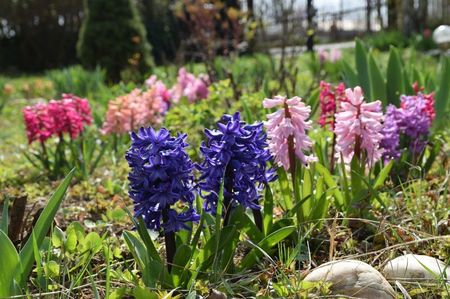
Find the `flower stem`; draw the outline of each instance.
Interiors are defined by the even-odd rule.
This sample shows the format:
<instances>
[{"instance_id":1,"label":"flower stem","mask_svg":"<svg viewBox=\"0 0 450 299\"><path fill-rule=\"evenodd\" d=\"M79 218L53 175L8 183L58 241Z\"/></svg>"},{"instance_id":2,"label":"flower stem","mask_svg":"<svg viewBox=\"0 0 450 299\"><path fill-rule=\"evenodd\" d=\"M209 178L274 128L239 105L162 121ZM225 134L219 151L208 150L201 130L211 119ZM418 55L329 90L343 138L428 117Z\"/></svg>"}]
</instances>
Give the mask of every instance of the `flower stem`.
<instances>
[{"instance_id":1,"label":"flower stem","mask_svg":"<svg viewBox=\"0 0 450 299\"><path fill-rule=\"evenodd\" d=\"M50 163L49 164L49 159L46 147L44 141L42 141L40 142L43 156L43 162L46 171L51 174Z\"/></svg>"},{"instance_id":2,"label":"flower stem","mask_svg":"<svg viewBox=\"0 0 450 299\"><path fill-rule=\"evenodd\" d=\"M224 184L224 192L223 190L224 198L224 210L225 214L224 215L224 226L227 226L228 224L232 209L232 204L231 206L232 201L233 189L233 171L232 167L230 163L228 163L225 171Z\"/></svg>"},{"instance_id":3,"label":"flower stem","mask_svg":"<svg viewBox=\"0 0 450 299\"><path fill-rule=\"evenodd\" d=\"M252 211L254 218L255 223L258 228L262 233L263 231L263 220L262 216L261 211L260 209L252 209Z\"/></svg>"},{"instance_id":4,"label":"flower stem","mask_svg":"<svg viewBox=\"0 0 450 299\"><path fill-rule=\"evenodd\" d=\"M168 271L171 272L173 261L176 250L175 233L173 232L165 232L164 234L166 250L166 256ZM162 212L163 219L163 223L167 223L169 220L168 211L169 213L169 208L165 208Z\"/></svg>"}]
</instances>

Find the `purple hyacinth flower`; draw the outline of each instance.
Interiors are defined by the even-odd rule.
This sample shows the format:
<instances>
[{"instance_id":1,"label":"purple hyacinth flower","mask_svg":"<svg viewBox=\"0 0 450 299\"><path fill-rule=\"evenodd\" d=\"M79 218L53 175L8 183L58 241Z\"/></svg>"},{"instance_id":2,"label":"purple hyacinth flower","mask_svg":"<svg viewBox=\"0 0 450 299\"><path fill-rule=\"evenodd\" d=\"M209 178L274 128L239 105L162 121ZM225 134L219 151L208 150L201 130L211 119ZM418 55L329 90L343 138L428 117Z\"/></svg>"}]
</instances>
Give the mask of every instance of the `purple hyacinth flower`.
<instances>
[{"instance_id":1,"label":"purple hyacinth flower","mask_svg":"<svg viewBox=\"0 0 450 299\"><path fill-rule=\"evenodd\" d=\"M199 216L193 208L194 194L193 182L194 178L192 172L194 165L185 151L187 146L185 134L180 134L176 137L172 137L167 129L162 128L158 133L151 128L142 128L136 133L131 133L132 144L125 156L131 169L128 179L130 183L129 194L134 203L135 217L142 216L147 228L158 231L163 226L165 233L177 231L183 228L188 228L184 222L199 221ZM178 201L184 202L188 207L187 211L178 214L172 207ZM161 224L163 216L167 219Z\"/></svg>"},{"instance_id":2,"label":"purple hyacinth flower","mask_svg":"<svg viewBox=\"0 0 450 299\"><path fill-rule=\"evenodd\" d=\"M398 120L398 109L393 105L389 105L386 112L385 116L384 125L382 130L383 138L380 143L380 147L384 149L383 154L383 160L386 162L392 159L396 160L400 157L401 153L399 148L400 144L400 133L399 128L397 124Z\"/></svg>"},{"instance_id":3,"label":"purple hyacinth flower","mask_svg":"<svg viewBox=\"0 0 450 299\"><path fill-rule=\"evenodd\" d=\"M401 107L397 108L392 105L388 106L384 122L384 126L382 130L383 138L380 144L384 150L383 155L384 160L399 159L403 150L407 147L414 154L418 154L423 151L427 143L432 121L426 101L424 97L420 95L412 96L407 96L403 95L401 98Z\"/></svg>"},{"instance_id":4,"label":"purple hyacinth flower","mask_svg":"<svg viewBox=\"0 0 450 299\"><path fill-rule=\"evenodd\" d=\"M429 132L431 124L431 120L429 116L426 112L426 103L424 98L420 96L401 96L401 108L400 110L402 114L400 118L399 125L406 136L408 136L411 141L409 147L413 153L421 153L427 144Z\"/></svg>"},{"instance_id":5,"label":"purple hyacinth flower","mask_svg":"<svg viewBox=\"0 0 450 299\"><path fill-rule=\"evenodd\" d=\"M237 111L233 116L229 115L223 115L222 122L217 124L218 130L205 130L207 141L201 144L201 150L204 160L202 164L197 166L201 173L199 185L201 196L205 201L204 208L207 212L215 213L217 205L220 186L224 181L224 198L231 198L232 207L239 204L245 208L260 209L259 203L260 193L266 183L275 179L274 169L267 169L267 162L271 159L271 155L267 148L266 135L262 129L264 124L260 123L249 125L240 120L240 115Z\"/></svg>"}]
</instances>

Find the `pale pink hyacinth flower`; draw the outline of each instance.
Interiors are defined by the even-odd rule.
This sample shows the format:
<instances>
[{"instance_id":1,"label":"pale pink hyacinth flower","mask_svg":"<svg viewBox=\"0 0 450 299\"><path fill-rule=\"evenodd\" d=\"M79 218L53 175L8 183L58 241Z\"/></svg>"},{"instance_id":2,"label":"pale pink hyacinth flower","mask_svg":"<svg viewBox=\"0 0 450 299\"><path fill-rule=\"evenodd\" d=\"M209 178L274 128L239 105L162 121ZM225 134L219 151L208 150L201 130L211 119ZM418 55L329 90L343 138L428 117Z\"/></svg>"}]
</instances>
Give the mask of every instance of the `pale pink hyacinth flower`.
<instances>
[{"instance_id":1,"label":"pale pink hyacinth flower","mask_svg":"<svg viewBox=\"0 0 450 299\"><path fill-rule=\"evenodd\" d=\"M383 117L382 110L382 106L380 101L376 101L369 103L365 103L361 88L358 86L353 90L349 88L345 90L347 101L341 101L339 111L336 115L335 120L336 123L334 131L336 135L336 152L338 157L342 154L345 163L349 164L355 154L360 160L364 152L366 159L366 163L370 166L381 158L383 151L380 147L380 142L384 136L380 133L383 127L381 122Z\"/></svg>"},{"instance_id":2,"label":"pale pink hyacinth flower","mask_svg":"<svg viewBox=\"0 0 450 299\"><path fill-rule=\"evenodd\" d=\"M146 87L147 86L148 90L152 90L154 95L162 98L163 101L166 102L168 106L169 106L172 96L171 92L165 85L161 80L158 80L156 75L151 75L145 82Z\"/></svg>"},{"instance_id":3,"label":"pale pink hyacinth flower","mask_svg":"<svg viewBox=\"0 0 450 299\"><path fill-rule=\"evenodd\" d=\"M330 50L329 59L330 62L334 63L338 61L342 58L342 54L341 50L333 48L333 49Z\"/></svg>"},{"instance_id":4,"label":"pale pink hyacinth flower","mask_svg":"<svg viewBox=\"0 0 450 299\"><path fill-rule=\"evenodd\" d=\"M269 149L273 155L278 166L283 166L286 171L290 169L292 164L295 160L296 155L303 165L318 160L312 156L305 155L304 151L309 150L313 144L305 131L311 128L311 121L306 119L310 117L311 110L310 106L306 106L299 97L295 97L288 99L282 96L276 96L272 99L265 99L262 105L266 108L271 108L279 106L282 108L273 113L267 115L268 121L264 123L267 130Z\"/></svg>"},{"instance_id":5,"label":"pale pink hyacinth flower","mask_svg":"<svg viewBox=\"0 0 450 299\"><path fill-rule=\"evenodd\" d=\"M208 92L209 78L205 75L200 75L197 77L193 74L186 71L187 70L183 67L179 69L177 80L177 83L172 87L171 92L174 102L178 102L181 97L186 97L191 103L199 99L207 98L209 91Z\"/></svg>"},{"instance_id":6,"label":"pale pink hyacinth flower","mask_svg":"<svg viewBox=\"0 0 450 299\"><path fill-rule=\"evenodd\" d=\"M337 49L332 49L329 51L328 51L324 49L319 49L318 51L319 59L321 63L329 62L334 63L338 61L342 58L342 54L341 50Z\"/></svg>"}]
</instances>

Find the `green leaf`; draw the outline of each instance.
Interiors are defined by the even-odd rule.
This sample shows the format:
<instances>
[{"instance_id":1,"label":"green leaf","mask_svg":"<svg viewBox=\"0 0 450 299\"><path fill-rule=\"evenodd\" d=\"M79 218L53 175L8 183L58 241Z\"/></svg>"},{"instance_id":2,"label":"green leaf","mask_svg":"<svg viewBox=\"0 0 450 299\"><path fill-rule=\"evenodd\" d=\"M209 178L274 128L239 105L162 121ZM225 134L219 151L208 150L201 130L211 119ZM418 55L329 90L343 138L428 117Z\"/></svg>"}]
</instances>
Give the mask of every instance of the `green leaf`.
<instances>
[{"instance_id":1,"label":"green leaf","mask_svg":"<svg viewBox=\"0 0 450 299\"><path fill-rule=\"evenodd\" d=\"M49 277L54 278L58 277L60 273L60 266L56 261L52 260L51 260L45 265L45 272Z\"/></svg>"},{"instance_id":2,"label":"green leaf","mask_svg":"<svg viewBox=\"0 0 450 299\"><path fill-rule=\"evenodd\" d=\"M2 216L0 224L0 230L1 230L7 234L8 234L8 224L9 206L9 200L8 196L5 196L3 207Z\"/></svg>"},{"instance_id":3,"label":"green leaf","mask_svg":"<svg viewBox=\"0 0 450 299\"><path fill-rule=\"evenodd\" d=\"M368 57L368 62L371 90L371 94L372 98L370 99L371 101L380 100L385 106L387 103L386 88L386 84L380 70L377 65L373 56L371 52Z\"/></svg>"},{"instance_id":4,"label":"green leaf","mask_svg":"<svg viewBox=\"0 0 450 299\"><path fill-rule=\"evenodd\" d=\"M137 286L139 287L136 287L133 292L133 296L137 299L156 299L160 298L157 293L153 292L146 288ZM120 298L122 298L121 296Z\"/></svg>"},{"instance_id":5,"label":"green leaf","mask_svg":"<svg viewBox=\"0 0 450 299\"><path fill-rule=\"evenodd\" d=\"M394 160L391 160L388 164L384 166L384 167L380 172L373 186L373 189L377 189L383 185L386 179L387 179L392 168L394 163Z\"/></svg>"},{"instance_id":6,"label":"green leaf","mask_svg":"<svg viewBox=\"0 0 450 299\"><path fill-rule=\"evenodd\" d=\"M395 47L390 47L390 53L388 61L387 74L387 102L394 105L398 107L400 101L399 99L401 94L404 94L404 82L402 68L401 60L398 52Z\"/></svg>"},{"instance_id":7,"label":"green leaf","mask_svg":"<svg viewBox=\"0 0 450 299\"><path fill-rule=\"evenodd\" d=\"M184 244L182 244L182 245L178 247L174 257L172 269L172 277L174 286L176 287L180 286L180 282L184 279L182 279L186 265L187 265L192 255L191 249L188 245Z\"/></svg>"},{"instance_id":8,"label":"green leaf","mask_svg":"<svg viewBox=\"0 0 450 299\"><path fill-rule=\"evenodd\" d=\"M409 76L408 72L405 67L403 70L404 86L404 94L406 94L410 95L414 94L414 90L413 89L412 84L409 80Z\"/></svg>"},{"instance_id":9,"label":"green leaf","mask_svg":"<svg viewBox=\"0 0 450 299\"><path fill-rule=\"evenodd\" d=\"M373 98L371 91L368 66L367 52L365 47L360 39L356 39L355 54L355 60L357 72L359 83L363 90L366 95L366 97L372 100Z\"/></svg>"},{"instance_id":10,"label":"green leaf","mask_svg":"<svg viewBox=\"0 0 450 299\"><path fill-rule=\"evenodd\" d=\"M42 212L37 221L32 231L35 236L38 247L42 243L50 228L54 218L64 197L66 191L74 174L75 169L72 169L51 197L47 205ZM19 254L22 265L22 271L19 282L20 286L24 287L32 268L34 260L33 257L33 241L30 237Z\"/></svg>"},{"instance_id":11,"label":"green leaf","mask_svg":"<svg viewBox=\"0 0 450 299\"><path fill-rule=\"evenodd\" d=\"M441 71L440 76L439 88L436 93L435 101L436 113L436 118L435 127L440 127L447 114L446 113L450 96L450 58L442 58L441 63Z\"/></svg>"},{"instance_id":12,"label":"green leaf","mask_svg":"<svg viewBox=\"0 0 450 299\"><path fill-rule=\"evenodd\" d=\"M289 182L286 171L282 168L278 167L277 170L278 181L281 192L282 198L282 206L284 210L290 210L293 206L292 194L291 190L289 186Z\"/></svg>"},{"instance_id":13,"label":"green leaf","mask_svg":"<svg viewBox=\"0 0 450 299\"><path fill-rule=\"evenodd\" d=\"M344 82L347 87L354 87L360 84L359 83L358 77L356 73L348 63L344 60L341 65L342 67L342 74Z\"/></svg>"},{"instance_id":14,"label":"green leaf","mask_svg":"<svg viewBox=\"0 0 450 299\"><path fill-rule=\"evenodd\" d=\"M283 227L267 236L257 244L259 248L266 252L268 251L277 244L286 238L296 230L295 226L286 226L288 227ZM256 248L253 248L244 258L241 262L240 267L243 269L248 269L254 265L259 257L261 256L262 252Z\"/></svg>"},{"instance_id":15,"label":"green leaf","mask_svg":"<svg viewBox=\"0 0 450 299\"><path fill-rule=\"evenodd\" d=\"M20 268L20 263L19 256L13 244L6 234L0 229L0 270L0 298L13 296L14 295L19 295L19 293L15 291L14 285L15 279L15 275Z\"/></svg>"},{"instance_id":16,"label":"green leaf","mask_svg":"<svg viewBox=\"0 0 450 299\"><path fill-rule=\"evenodd\" d=\"M263 226L264 234L267 235L271 228L273 224L273 210L274 206L273 199L273 195L270 187L267 183L265 190L264 204L263 211Z\"/></svg>"},{"instance_id":17,"label":"green leaf","mask_svg":"<svg viewBox=\"0 0 450 299\"><path fill-rule=\"evenodd\" d=\"M150 260L147 254L147 251L143 243L131 233L126 231L124 233L123 231L123 236L127 245L129 249L133 255L136 261L141 268L142 271L145 267L145 265L149 263L151 261Z\"/></svg>"},{"instance_id":18,"label":"green leaf","mask_svg":"<svg viewBox=\"0 0 450 299\"><path fill-rule=\"evenodd\" d=\"M335 180L329 171L329 170L319 163L315 163L316 170L324 177L324 180L327 186L331 189L333 189L333 193L336 200L336 202L340 208L343 208L345 203L343 194L342 193L339 189L337 184Z\"/></svg>"}]
</instances>

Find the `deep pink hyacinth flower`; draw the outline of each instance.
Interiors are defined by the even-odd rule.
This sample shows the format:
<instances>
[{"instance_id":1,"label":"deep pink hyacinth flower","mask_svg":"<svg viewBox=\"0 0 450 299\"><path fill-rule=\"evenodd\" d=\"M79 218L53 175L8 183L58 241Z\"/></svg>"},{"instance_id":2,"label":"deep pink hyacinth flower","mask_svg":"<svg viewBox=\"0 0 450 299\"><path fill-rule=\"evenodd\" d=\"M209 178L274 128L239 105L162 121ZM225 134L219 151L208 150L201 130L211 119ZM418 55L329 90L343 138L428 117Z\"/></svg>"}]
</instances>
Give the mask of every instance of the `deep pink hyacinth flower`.
<instances>
[{"instance_id":1,"label":"deep pink hyacinth flower","mask_svg":"<svg viewBox=\"0 0 450 299\"><path fill-rule=\"evenodd\" d=\"M320 102L321 114L318 123L324 128L328 124L332 130L334 129L335 115L338 105L340 101L346 101L345 91L345 87L344 83L340 83L339 85L335 86L330 86L332 85L321 80L320 85L320 93L319 98Z\"/></svg>"},{"instance_id":2,"label":"deep pink hyacinth flower","mask_svg":"<svg viewBox=\"0 0 450 299\"><path fill-rule=\"evenodd\" d=\"M28 106L24 108L23 112L29 143L35 140L45 141L53 135L60 137L65 133L69 134L72 139L78 137L84 129L84 126L91 124L92 120L91 110L87 99L83 99L71 94L63 94L61 100L51 100L48 104L39 103L33 106Z\"/></svg>"},{"instance_id":3,"label":"deep pink hyacinth flower","mask_svg":"<svg viewBox=\"0 0 450 299\"><path fill-rule=\"evenodd\" d=\"M179 101L181 97L187 97L189 102L193 102L199 99L207 98L209 93L208 91L209 79L206 75L201 75L198 77L186 71L184 67L179 69L177 83L171 90L172 95L175 102Z\"/></svg>"},{"instance_id":4,"label":"deep pink hyacinth flower","mask_svg":"<svg viewBox=\"0 0 450 299\"><path fill-rule=\"evenodd\" d=\"M290 99L281 96L277 96L272 99L265 99L262 105L266 108L272 108L280 106L279 110L273 113L267 115L268 120L265 124L268 134L268 139L269 149L273 155L278 166L283 166L285 170L289 170L294 162L295 156L305 165L316 160L316 157L305 155L304 151L309 150L313 144L305 131L311 128L311 121L306 119L310 117L311 108L305 105L299 97L294 97Z\"/></svg>"},{"instance_id":5,"label":"deep pink hyacinth flower","mask_svg":"<svg viewBox=\"0 0 450 299\"><path fill-rule=\"evenodd\" d=\"M43 103L39 103L32 106L28 106L23 109L23 115L25 123L27 136L29 144L36 140L44 142L51 137L54 131L54 119L48 112L47 105Z\"/></svg>"},{"instance_id":6,"label":"deep pink hyacinth flower","mask_svg":"<svg viewBox=\"0 0 450 299\"><path fill-rule=\"evenodd\" d=\"M361 88L358 85L354 90L348 89L345 90L347 101L341 101L339 113L336 114L336 126L334 131L337 137L336 144L336 151L338 155L342 154L345 163L350 163L355 154L360 160L364 152L366 156L366 162L370 165L379 160L384 150L380 148L380 142L383 137L381 133L382 127L381 123L383 116L381 109L381 102L377 101L365 103Z\"/></svg>"}]
</instances>

